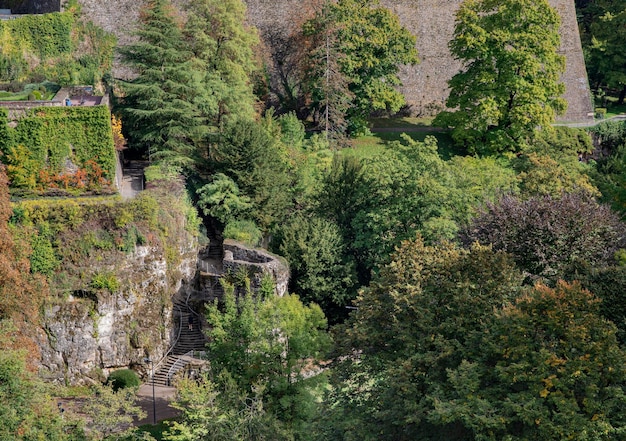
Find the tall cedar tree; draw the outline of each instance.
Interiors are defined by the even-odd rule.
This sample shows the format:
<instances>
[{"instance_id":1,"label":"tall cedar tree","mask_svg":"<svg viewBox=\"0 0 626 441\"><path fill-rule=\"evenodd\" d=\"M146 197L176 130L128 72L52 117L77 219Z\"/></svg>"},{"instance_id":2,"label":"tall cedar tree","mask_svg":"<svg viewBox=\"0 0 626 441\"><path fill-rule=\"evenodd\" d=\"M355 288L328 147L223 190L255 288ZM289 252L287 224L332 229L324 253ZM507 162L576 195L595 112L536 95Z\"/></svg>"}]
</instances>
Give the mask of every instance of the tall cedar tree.
<instances>
[{"instance_id":1,"label":"tall cedar tree","mask_svg":"<svg viewBox=\"0 0 626 441\"><path fill-rule=\"evenodd\" d=\"M241 119L228 124L218 142L211 150L212 167L215 173L222 173L234 181L239 190L251 201L253 207L247 213L264 231L268 231L273 224L283 218L290 203L289 179L286 160L280 148L278 140L270 134L263 124L252 120Z\"/></svg>"},{"instance_id":2,"label":"tall cedar tree","mask_svg":"<svg viewBox=\"0 0 626 441\"><path fill-rule=\"evenodd\" d=\"M560 21L558 13L544 0L465 0L456 15L454 36L449 45L452 55L463 63L462 70L449 81L450 93L446 106L453 110L440 113L435 123L452 127L452 135L455 141L466 146L471 153L490 154L505 151L519 151L539 126L548 130L556 115L564 112L567 103L559 96L564 92L564 85L558 80L565 67L565 58L557 53L560 47L559 27Z\"/></svg>"},{"instance_id":3,"label":"tall cedar tree","mask_svg":"<svg viewBox=\"0 0 626 441\"><path fill-rule=\"evenodd\" d=\"M129 121L126 126L135 145L139 145L148 150L151 159L168 161L180 165L191 165L195 155L194 142L201 134L202 122L193 101L196 96L191 58L191 54L184 43L178 17L169 0L151 0L141 14L141 24L137 33L138 41L120 49L124 62L136 71L138 75L133 81L123 84L126 95L124 101L125 121Z\"/></svg>"}]
</instances>

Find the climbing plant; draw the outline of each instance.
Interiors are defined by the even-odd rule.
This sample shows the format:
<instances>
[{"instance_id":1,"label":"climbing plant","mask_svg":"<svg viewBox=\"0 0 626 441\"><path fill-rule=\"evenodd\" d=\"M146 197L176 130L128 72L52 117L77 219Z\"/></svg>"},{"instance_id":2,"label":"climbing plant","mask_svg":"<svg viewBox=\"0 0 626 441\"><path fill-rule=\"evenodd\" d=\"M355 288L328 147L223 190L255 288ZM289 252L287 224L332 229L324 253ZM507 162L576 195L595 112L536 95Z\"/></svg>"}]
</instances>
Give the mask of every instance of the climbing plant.
<instances>
[{"instance_id":1,"label":"climbing plant","mask_svg":"<svg viewBox=\"0 0 626 441\"><path fill-rule=\"evenodd\" d=\"M111 68L113 51L115 44L115 37L89 22L80 20L80 10L73 5L64 12L45 14L26 15L10 20L0 21L0 82L17 81L26 81L42 77L64 84L94 84L100 80L103 74Z\"/></svg>"},{"instance_id":2,"label":"climbing plant","mask_svg":"<svg viewBox=\"0 0 626 441\"><path fill-rule=\"evenodd\" d=\"M107 185L113 180L116 160L109 111L104 105L92 107L45 107L33 109L29 115L21 119L14 129L8 129L9 139L0 146L4 155L0 161L8 165L8 171L12 187L43 189L51 187L82 189L97 189Z\"/></svg>"}]
</instances>

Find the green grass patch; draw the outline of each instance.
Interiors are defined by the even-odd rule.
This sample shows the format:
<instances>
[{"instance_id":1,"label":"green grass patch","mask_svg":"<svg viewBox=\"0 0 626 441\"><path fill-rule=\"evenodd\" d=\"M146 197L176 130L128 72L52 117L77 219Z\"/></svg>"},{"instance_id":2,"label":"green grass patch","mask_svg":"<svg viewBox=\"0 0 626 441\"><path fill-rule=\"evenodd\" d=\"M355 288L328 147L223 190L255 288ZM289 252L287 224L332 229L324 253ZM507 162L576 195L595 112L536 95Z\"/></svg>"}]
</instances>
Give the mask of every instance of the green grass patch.
<instances>
[{"instance_id":1,"label":"green grass patch","mask_svg":"<svg viewBox=\"0 0 626 441\"><path fill-rule=\"evenodd\" d=\"M414 117L393 117L391 118L385 117L379 118L372 118L369 120L371 125L374 129L379 128L418 128L431 127L434 117L424 117L420 118Z\"/></svg>"},{"instance_id":2,"label":"green grass patch","mask_svg":"<svg viewBox=\"0 0 626 441\"><path fill-rule=\"evenodd\" d=\"M607 106L607 110L606 117L609 118L622 114L626 113L626 103L619 105L614 101L609 101L609 102Z\"/></svg>"},{"instance_id":3,"label":"green grass patch","mask_svg":"<svg viewBox=\"0 0 626 441\"><path fill-rule=\"evenodd\" d=\"M362 158L370 158L384 152L393 141L401 141L402 132L377 132L371 136L361 137L351 141L352 147L343 149L341 154L352 155ZM453 141L449 134L444 132L409 132L406 134L414 140L424 141L427 136L433 136L438 140L439 153L442 158L447 160L454 156L465 154L454 145Z\"/></svg>"}]
</instances>

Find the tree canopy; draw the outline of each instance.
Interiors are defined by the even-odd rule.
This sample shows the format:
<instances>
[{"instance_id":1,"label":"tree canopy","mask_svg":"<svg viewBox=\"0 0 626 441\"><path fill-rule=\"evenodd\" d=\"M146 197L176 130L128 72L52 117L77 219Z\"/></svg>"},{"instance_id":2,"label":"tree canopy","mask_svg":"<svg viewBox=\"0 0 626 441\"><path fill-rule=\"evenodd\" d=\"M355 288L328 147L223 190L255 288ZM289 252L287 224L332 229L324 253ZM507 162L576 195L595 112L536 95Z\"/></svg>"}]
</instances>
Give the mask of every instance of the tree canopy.
<instances>
[{"instance_id":1,"label":"tree canopy","mask_svg":"<svg viewBox=\"0 0 626 441\"><path fill-rule=\"evenodd\" d=\"M400 65L409 65L418 63L415 37L400 24L398 17L388 9L379 5L378 0L340 0L336 2L327 1L314 18L305 23L305 33L315 37L315 44L311 56L316 58L317 63L313 63L314 69L305 77L310 91L317 91L313 96L319 105L332 107L323 111L346 112L349 119L354 123L360 118L367 117L372 111L381 110L396 113L404 104L404 98L396 88L400 83L398 73ZM349 99L349 104L338 100L340 94ZM341 92L345 85L350 95Z\"/></svg>"},{"instance_id":2,"label":"tree canopy","mask_svg":"<svg viewBox=\"0 0 626 441\"><path fill-rule=\"evenodd\" d=\"M533 439L560 440L584 435L591 439L622 439L626 425L620 407L624 405L625 353L617 344L614 325L599 316L599 300L579 285L559 282L554 289L542 285L521 288L522 277L507 255L476 244L466 251L449 244L427 247L419 240L403 243L390 263L358 298L354 315L337 335L346 356L337 367L336 381L322 425L326 428L320 439L409 440L522 440Z\"/></svg>"},{"instance_id":3,"label":"tree canopy","mask_svg":"<svg viewBox=\"0 0 626 441\"><path fill-rule=\"evenodd\" d=\"M485 154L506 151L519 151L528 138L532 136L538 126L548 130L555 117L565 111L566 103L560 96L565 90L559 78L565 67L564 57L558 53L560 46L559 28L560 20L557 11L545 0L465 0L457 12L454 35L449 45L452 55L463 63L462 69L449 81L450 93L446 104L451 110L438 115L437 123L451 127L454 140L466 146L470 152Z\"/></svg>"}]
</instances>

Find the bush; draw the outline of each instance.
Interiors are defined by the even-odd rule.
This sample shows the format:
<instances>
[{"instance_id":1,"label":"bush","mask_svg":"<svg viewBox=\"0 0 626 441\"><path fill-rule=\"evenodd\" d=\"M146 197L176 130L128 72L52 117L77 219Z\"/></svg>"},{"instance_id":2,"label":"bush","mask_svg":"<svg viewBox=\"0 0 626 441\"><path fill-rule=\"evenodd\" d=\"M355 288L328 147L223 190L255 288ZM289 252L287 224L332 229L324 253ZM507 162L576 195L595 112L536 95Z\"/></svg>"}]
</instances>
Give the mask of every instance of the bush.
<instances>
[{"instance_id":1,"label":"bush","mask_svg":"<svg viewBox=\"0 0 626 441\"><path fill-rule=\"evenodd\" d=\"M234 221L228 223L225 228L223 234L225 239L232 239L249 246L256 247L261 243L262 238L262 234L254 222L247 220L240 220Z\"/></svg>"},{"instance_id":2,"label":"bush","mask_svg":"<svg viewBox=\"0 0 626 441\"><path fill-rule=\"evenodd\" d=\"M137 374L132 370L128 369L123 369L112 372L107 379L107 384L111 385L114 391L118 391L120 389L130 388L134 388L139 387L141 383L139 378Z\"/></svg>"},{"instance_id":3,"label":"bush","mask_svg":"<svg viewBox=\"0 0 626 441\"><path fill-rule=\"evenodd\" d=\"M102 289L107 290L112 293L116 292L120 287L120 283L114 273L96 273L93 277L90 285L92 289Z\"/></svg>"}]
</instances>

